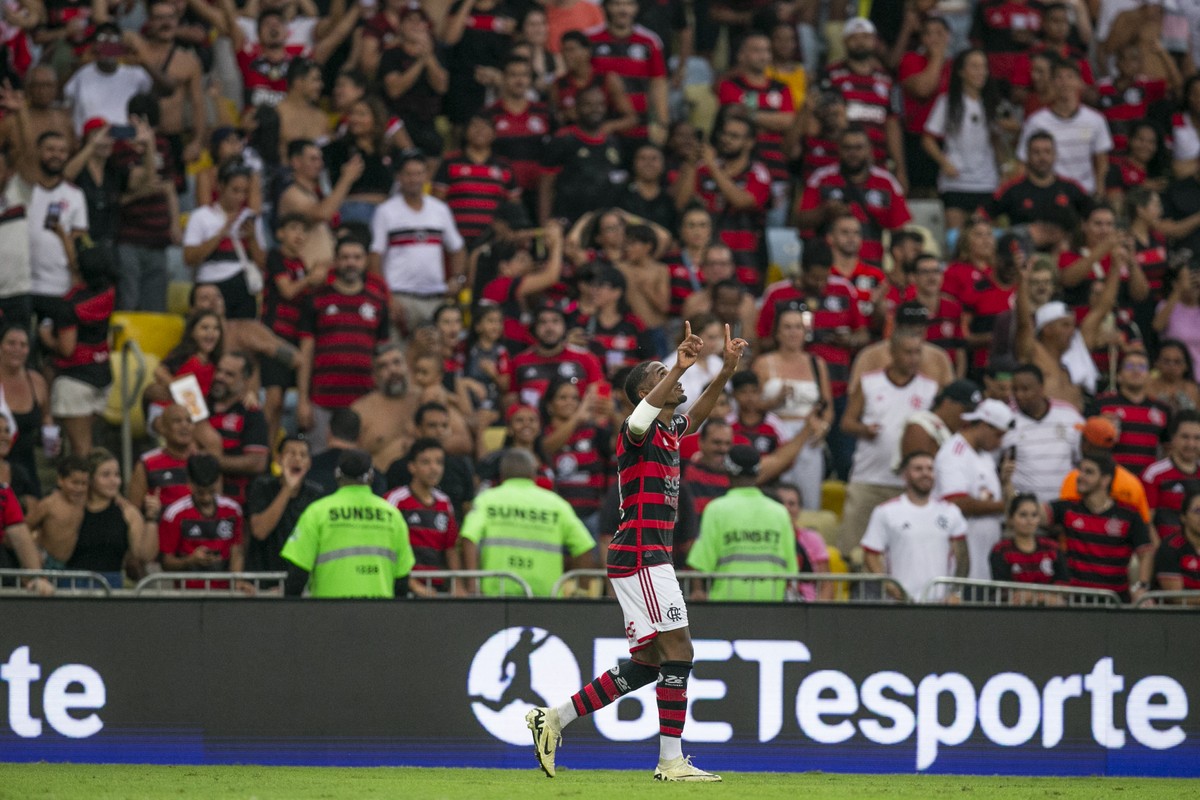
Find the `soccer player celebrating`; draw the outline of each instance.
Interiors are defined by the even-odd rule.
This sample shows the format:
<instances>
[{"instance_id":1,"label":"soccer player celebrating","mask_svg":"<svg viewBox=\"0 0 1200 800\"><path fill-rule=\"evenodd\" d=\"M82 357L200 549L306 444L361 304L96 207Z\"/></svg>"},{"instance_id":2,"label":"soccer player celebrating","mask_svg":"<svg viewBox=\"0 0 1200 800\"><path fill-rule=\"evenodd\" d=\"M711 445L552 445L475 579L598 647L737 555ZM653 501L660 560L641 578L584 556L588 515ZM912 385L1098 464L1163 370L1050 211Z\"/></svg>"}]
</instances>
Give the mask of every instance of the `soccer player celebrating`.
<instances>
[{"instance_id":1,"label":"soccer player celebrating","mask_svg":"<svg viewBox=\"0 0 1200 800\"><path fill-rule=\"evenodd\" d=\"M579 717L594 712L656 679L660 726L660 753L654 780L719 782L721 777L696 768L682 753L681 740L687 706L686 690L693 657L686 606L672 564L671 541L677 513L680 481L679 439L702 426L737 367L747 341L733 338L726 324L722 370L691 407L690 417L675 412L686 399L679 379L697 360L704 342L685 321L685 336L678 348L676 365L669 369L660 362L642 362L632 369L624 386L627 397L636 407L621 429L617 449L621 501L620 524L608 550L608 574L621 606L632 658L600 675L558 708L534 708L526 716L541 767L549 777L555 777L555 755L563 727Z\"/></svg>"}]
</instances>

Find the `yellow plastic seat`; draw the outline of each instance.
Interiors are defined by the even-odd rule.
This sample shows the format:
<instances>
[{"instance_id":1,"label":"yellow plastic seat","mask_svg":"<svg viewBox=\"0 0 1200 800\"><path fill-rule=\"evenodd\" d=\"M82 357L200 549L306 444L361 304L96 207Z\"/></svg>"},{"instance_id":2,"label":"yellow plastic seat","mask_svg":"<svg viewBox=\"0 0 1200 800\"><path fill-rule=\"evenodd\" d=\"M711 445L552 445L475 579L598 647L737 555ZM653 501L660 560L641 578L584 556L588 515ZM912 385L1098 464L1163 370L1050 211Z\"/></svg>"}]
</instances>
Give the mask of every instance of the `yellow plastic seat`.
<instances>
[{"instance_id":1,"label":"yellow plastic seat","mask_svg":"<svg viewBox=\"0 0 1200 800\"><path fill-rule=\"evenodd\" d=\"M155 356L156 360L161 360L181 341L185 325L183 317L176 314L167 314L148 312L117 312L112 315L110 326L113 333L113 350L114 357L118 356L126 340L131 339L136 342L144 353Z\"/></svg>"},{"instance_id":2,"label":"yellow plastic seat","mask_svg":"<svg viewBox=\"0 0 1200 800\"><path fill-rule=\"evenodd\" d=\"M844 482L836 480L827 480L822 483L821 500L821 507L834 513L840 519L842 515L845 499L846 487Z\"/></svg>"},{"instance_id":3,"label":"yellow plastic seat","mask_svg":"<svg viewBox=\"0 0 1200 800\"><path fill-rule=\"evenodd\" d=\"M167 300L168 313L186 317L191 310L189 301L193 283L185 281L173 281L169 284Z\"/></svg>"},{"instance_id":4,"label":"yellow plastic seat","mask_svg":"<svg viewBox=\"0 0 1200 800\"><path fill-rule=\"evenodd\" d=\"M146 387L153 382L154 372L159 363L159 358L150 354L144 354L145 368L140 380L137 380L137 359L131 355L123 359L118 351L111 358L113 382L108 395L108 402L103 415L105 422L116 427L121 425L124 413L121 401L121 385L122 375L128 368L131 385L131 396L136 399L128 413L133 438L137 439L146 436L146 422L141 399Z\"/></svg>"},{"instance_id":5,"label":"yellow plastic seat","mask_svg":"<svg viewBox=\"0 0 1200 800\"><path fill-rule=\"evenodd\" d=\"M850 570L837 548L830 546L828 550L829 563L828 570L831 573L842 574L848 574ZM850 597L850 588L848 582L835 582L834 600L842 602L848 601Z\"/></svg>"},{"instance_id":6,"label":"yellow plastic seat","mask_svg":"<svg viewBox=\"0 0 1200 800\"><path fill-rule=\"evenodd\" d=\"M483 455L486 455L502 448L505 437L507 433L507 428L502 426L494 426L486 429L483 434Z\"/></svg>"}]
</instances>

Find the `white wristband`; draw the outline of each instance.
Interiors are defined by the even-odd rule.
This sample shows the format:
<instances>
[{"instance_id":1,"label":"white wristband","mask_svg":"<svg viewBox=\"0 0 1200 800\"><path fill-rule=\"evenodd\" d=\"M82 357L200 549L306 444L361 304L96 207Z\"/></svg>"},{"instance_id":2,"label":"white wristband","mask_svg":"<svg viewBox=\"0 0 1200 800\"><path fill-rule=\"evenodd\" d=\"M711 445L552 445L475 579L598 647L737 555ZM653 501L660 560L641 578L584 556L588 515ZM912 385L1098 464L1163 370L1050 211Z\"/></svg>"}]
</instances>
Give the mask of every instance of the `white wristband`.
<instances>
[{"instance_id":1,"label":"white wristband","mask_svg":"<svg viewBox=\"0 0 1200 800\"><path fill-rule=\"evenodd\" d=\"M646 432L651 426L661 411L661 408L657 408L648 403L646 399L642 399L640 403L635 408L629 418L629 430L636 436L640 436Z\"/></svg>"}]
</instances>

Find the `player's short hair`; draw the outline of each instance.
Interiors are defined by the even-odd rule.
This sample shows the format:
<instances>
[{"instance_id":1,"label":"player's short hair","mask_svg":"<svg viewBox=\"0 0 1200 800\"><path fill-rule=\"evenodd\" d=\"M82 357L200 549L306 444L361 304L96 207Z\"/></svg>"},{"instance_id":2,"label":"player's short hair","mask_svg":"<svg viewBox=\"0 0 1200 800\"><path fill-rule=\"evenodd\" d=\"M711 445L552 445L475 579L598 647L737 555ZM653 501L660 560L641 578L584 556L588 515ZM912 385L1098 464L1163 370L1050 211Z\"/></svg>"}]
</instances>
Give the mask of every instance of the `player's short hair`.
<instances>
[{"instance_id":1,"label":"player's short hair","mask_svg":"<svg viewBox=\"0 0 1200 800\"><path fill-rule=\"evenodd\" d=\"M899 471L902 472L906 469L912 461L918 458L928 458L932 460L936 457L927 450L917 450L906 454L902 458L899 467Z\"/></svg>"},{"instance_id":2,"label":"player's short hair","mask_svg":"<svg viewBox=\"0 0 1200 800\"><path fill-rule=\"evenodd\" d=\"M1101 475L1111 478L1115 475L1116 464L1110 454L1091 451L1082 455L1080 461L1091 461L1098 469Z\"/></svg>"},{"instance_id":3,"label":"player's short hair","mask_svg":"<svg viewBox=\"0 0 1200 800\"><path fill-rule=\"evenodd\" d=\"M626 396L635 407L641 401L640 390L650 375L653 367L658 362L650 361L645 361L637 364L630 371L624 385L624 389Z\"/></svg>"}]
</instances>

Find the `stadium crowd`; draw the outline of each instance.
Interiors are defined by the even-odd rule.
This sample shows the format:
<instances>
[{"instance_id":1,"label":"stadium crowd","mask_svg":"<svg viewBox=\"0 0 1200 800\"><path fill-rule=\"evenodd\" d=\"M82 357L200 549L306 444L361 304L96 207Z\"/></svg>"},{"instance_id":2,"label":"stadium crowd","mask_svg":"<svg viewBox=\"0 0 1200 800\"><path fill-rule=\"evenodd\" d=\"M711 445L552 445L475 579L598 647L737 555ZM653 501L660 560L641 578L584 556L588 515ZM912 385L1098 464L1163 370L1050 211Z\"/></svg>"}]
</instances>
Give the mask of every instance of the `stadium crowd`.
<instances>
[{"instance_id":1,"label":"stadium crowd","mask_svg":"<svg viewBox=\"0 0 1200 800\"><path fill-rule=\"evenodd\" d=\"M913 595L931 578L954 576L1110 589L1129 601L1149 589L1200 589L1200 385L1200 5L1192 0L453 0L4 0L0 37L0 488L1 566L100 571L119 583L155 571L284 570L281 549L306 506L335 489L344 450L369 452L374 490L404 513L418 569L563 567L520 552L548 548L511 526L489 560L486 525L470 518L480 494L507 482L502 453L531 453L534 483L561 496L601 547L617 526L614 434L632 409L624 378L640 360L672 360L685 320L706 346L683 382L692 399L720 372L726 330L753 346L712 419L684 445L676 565L776 572L857 569L890 574ZM125 364L114 354L131 312L184 320L132 339L155 357L133 415L147 423L126 482L103 416ZM788 510L785 555L772 533L723 530L774 497ZM576 526L563 559L587 565ZM788 596L828 597L824 584L793 587ZM704 523L711 502L726 522Z\"/></svg>"}]
</instances>

